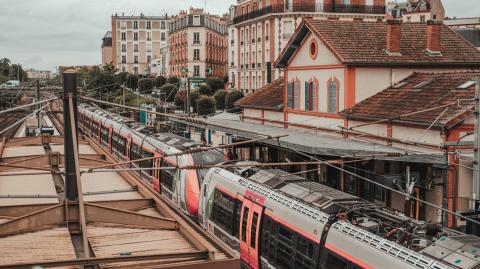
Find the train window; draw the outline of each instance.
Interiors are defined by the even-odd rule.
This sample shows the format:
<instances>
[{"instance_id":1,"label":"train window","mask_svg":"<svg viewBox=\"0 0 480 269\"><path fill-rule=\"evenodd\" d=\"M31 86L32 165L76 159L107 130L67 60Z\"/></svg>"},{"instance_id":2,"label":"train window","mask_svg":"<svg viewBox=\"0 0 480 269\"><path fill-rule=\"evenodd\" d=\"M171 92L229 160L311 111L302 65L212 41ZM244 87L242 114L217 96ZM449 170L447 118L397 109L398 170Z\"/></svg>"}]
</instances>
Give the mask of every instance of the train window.
<instances>
[{"instance_id":1,"label":"train window","mask_svg":"<svg viewBox=\"0 0 480 269\"><path fill-rule=\"evenodd\" d=\"M276 260L278 267L283 268L291 268L293 259L291 257L295 250L294 247L294 236L293 231L283 225L279 225L278 234L277 251Z\"/></svg>"},{"instance_id":2,"label":"train window","mask_svg":"<svg viewBox=\"0 0 480 269\"><path fill-rule=\"evenodd\" d=\"M249 208L245 207L243 212L242 229L242 236L241 240L244 242L246 242L247 226L248 216L249 212Z\"/></svg>"},{"instance_id":3,"label":"train window","mask_svg":"<svg viewBox=\"0 0 480 269\"><path fill-rule=\"evenodd\" d=\"M233 225L233 228L232 235L238 238L239 234L239 229L240 221L241 211L243 204L243 202L236 199L235 200L235 205L234 209L235 217Z\"/></svg>"},{"instance_id":4,"label":"train window","mask_svg":"<svg viewBox=\"0 0 480 269\"><path fill-rule=\"evenodd\" d=\"M131 151L131 160L135 160L140 159L140 147L136 144L132 142Z\"/></svg>"},{"instance_id":5,"label":"train window","mask_svg":"<svg viewBox=\"0 0 480 269\"><path fill-rule=\"evenodd\" d=\"M233 234L234 215L235 203L235 199L224 193L218 190L215 190L214 199L213 199L211 220L220 227L224 230L230 234Z\"/></svg>"},{"instance_id":6,"label":"train window","mask_svg":"<svg viewBox=\"0 0 480 269\"><path fill-rule=\"evenodd\" d=\"M333 253L329 251L328 253L327 262L327 268L332 269L349 269L349 263L340 257Z\"/></svg>"},{"instance_id":7,"label":"train window","mask_svg":"<svg viewBox=\"0 0 480 269\"><path fill-rule=\"evenodd\" d=\"M153 159L149 159L151 160L147 160L139 162L140 167L143 168L149 168L153 167ZM141 156L139 152L139 154L142 159L145 158L149 158L154 157L154 154L146 151L142 151ZM146 173L151 176L152 176L152 170L146 170L145 173ZM132 145L133 147L133 142ZM140 151L140 148L139 149Z\"/></svg>"},{"instance_id":8,"label":"train window","mask_svg":"<svg viewBox=\"0 0 480 269\"><path fill-rule=\"evenodd\" d=\"M108 128L104 127L102 127L102 141L104 144L108 144Z\"/></svg>"},{"instance_id":9,"label":"train window","mask_svg":"<svg viewBox=\"0 0 480 269\"><path fill-rule=\"evenodd\" d=\"M162 186L166 187L169 191L173 191L174 177L174 171L172 170L160 170L160 181L162 185ZM171 165L163 160L162 159L160 167L167 167Z\"/></svg>"},{"instance_id":10,"label":"train window","mask_svg":"<svg viewBox=\"0 0 480 269\"><path fill-rule=\"evenodd\" d=\"M250 246L255 249L256 247L256 237L257 227L258 217L258 213L254 212L252 219L251 235L251 239Z\"/></svg>"},{"instance_id":11,"label":"train window","mask_svg":"<svg viewBox=\"0 0 480 269\"><path fill-rule=\"evenodd\" d=\"M117 147L118 152L122 155L125 155L125 151L126 139L122 137L119 137L118 140L118 149Z\"/></svg>"},{"instance_id":12,"label":"train window","mask_svg":"<svg viewBox=\"0 0 480 269\"><path fill-rule=\"evenodd\" d=\"M295 257L294 268L302 269L306 269L315 268L316 263L316 259L318 251L318 245L312 241L299 234L296 234L296 245L295 252L296 250Z\"/></svg>"}]
</instances>

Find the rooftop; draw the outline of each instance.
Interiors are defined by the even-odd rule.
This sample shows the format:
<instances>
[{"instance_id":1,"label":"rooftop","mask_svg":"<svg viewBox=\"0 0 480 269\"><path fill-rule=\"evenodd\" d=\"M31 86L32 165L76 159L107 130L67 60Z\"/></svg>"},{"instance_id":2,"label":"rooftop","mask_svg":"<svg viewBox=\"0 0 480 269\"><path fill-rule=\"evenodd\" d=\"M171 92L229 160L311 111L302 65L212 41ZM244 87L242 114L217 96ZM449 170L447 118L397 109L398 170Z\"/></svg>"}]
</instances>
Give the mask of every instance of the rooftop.
<instances>
[{"instance_id":1,"label":"rooftop","mask_svg":"<svg viewBox=\"0 0 480 269\"><path fill-rule=\"evenodd\" d=\"M393 122L405 122L425 125L429 125L437 119L436 126L448 128L452 127L461 122L472 114L473 105L472 102L466 101L459 106L457 100L473 99L475 95L475 78L480 76L480 70L475 71L461 72L427 73L415 73L393 86L388 88L348 109L339 113L350 119L376 120L383 119L392 119ZM439 106L453 104L446 109L446 107L441 107L427 112L406 117L398 118L398 116L424 109L434 108Z\"/></svg>"},{"instance_id":2,"label":"rooftop","mask_svg":"<svg viewBox=\"0 0 480 269\"><path fill-rule=\"evenodd\" d=\"M243 108L268 109L266 110L283 111L284 99L283 91L284 81L283 77L282 77L266 85L260 89L253 93L241 99L235 103L235 106Z\"/></svg>"},{"instance_id":3,"label":"rooftop","mask_svg":"<svg viewBox=\"0 0 480 269\"><path fill-rule=\"evenodd\" d=\"M445 25L441 25L441 55L432 55L426 52L427 42L427 23L401 23L401 32L400 55L386 53L387 43L387 24L383 22L326 20L318 20L306 18L297 29L276 62L276 66L285 66L306 35L311 32L317 36L343 64L366 65L402 65L445 66L449 65L480 67L480 52L467 41Z\"/></svg>"}]
</instances>

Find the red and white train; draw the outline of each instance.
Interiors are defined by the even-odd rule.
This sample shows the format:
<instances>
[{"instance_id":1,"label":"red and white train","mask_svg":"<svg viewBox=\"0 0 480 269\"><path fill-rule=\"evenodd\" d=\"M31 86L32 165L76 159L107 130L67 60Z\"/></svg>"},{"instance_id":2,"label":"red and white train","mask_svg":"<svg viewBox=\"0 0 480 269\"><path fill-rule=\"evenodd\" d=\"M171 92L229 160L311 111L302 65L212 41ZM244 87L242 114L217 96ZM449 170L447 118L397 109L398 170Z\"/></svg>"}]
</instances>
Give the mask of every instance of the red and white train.
<instances>
[{"instance_id":1,"label":"red and white train","mask_svg":"<svg viewBox=\"0 0 480 269\"><path fill-rule=\"evenodd\" d=\"M182 155L177 157L165 157L200 145L185 138L171 134L164 134L149 136L140 132L144 126L119 116L112 118L103 111L82 104L79 108L79 125L86 135L91 137L121 160L134 160L152 157L157 157L156 159L132 164L132 168L155 168L164 167L187 166L198 164L217 164L225 161L225 157L219 150L211 150L206 152ZM200 192L200 185L207 171L201 169L196 171L192 170L182 170L178 171L166 170L147 170L138 172L142 178L152 184L154 189L175 203L185 213L193 218L197 218Z\"/></svg>"},{"instance_id":2,"label":"red and white train","mask_svg":"<svg viewBox=\"0 0 480 269\"><path fill-rule=\"evenodd\" d=\"M313 269L415 269L480 268L480 260L476 253L480 250L480 241L477 237L443 229L438 226L412 222L398 213L366 202L359 198L314 182L307 182L302 178L277 169L261 170L252 168L226 170L217 168L210 169L202 184L199 220L205 229L235 249L239 249L242 263L247 268L258 269L288 268Z\"/></svg>"},{"instance_id":3,"label":"red and white train","mask_svg":"<svg viewBox=\"0 0 480 269\"><path fill-rule=\"evenodd\" d=\"M240 253L242 268L263 269L283 268L316 269L366 269L375 268L440 269L455 268L480 269L480 241L477 237L465 235L433 225L413 222L397 212L367 202L359 198L285 172L277 169L258 170L254 164L250 167L239 169L182 170L178 171L158 170L139 172L141 177L151 184L152 188L175 203L184 212L198 221L203 228ZM144 126L121 117L111 116L100 110L82 104L79 109L80 126L84 133L108 149L121 160L131 160L156 156L154 160L142 162L135 167L144 168L201 164L218 164L226 161L223 154L216 150L170 158L163 156L180 152L199 145L192 141L172 134L158 134L151 136L141 133Z\"/></svg>"}]
</instances>

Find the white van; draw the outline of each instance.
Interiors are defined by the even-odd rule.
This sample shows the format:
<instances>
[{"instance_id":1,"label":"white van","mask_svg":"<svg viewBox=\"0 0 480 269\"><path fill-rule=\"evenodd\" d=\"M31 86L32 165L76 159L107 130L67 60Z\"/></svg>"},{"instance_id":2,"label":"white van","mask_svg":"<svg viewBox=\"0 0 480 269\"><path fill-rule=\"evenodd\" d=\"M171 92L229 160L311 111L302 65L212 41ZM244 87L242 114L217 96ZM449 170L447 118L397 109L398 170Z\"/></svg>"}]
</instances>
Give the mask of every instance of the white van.
<instances>
[{"instance_id":1,"label":"white van","mask_svg":"<svg viewBox=\"0 0 480 269\"><path fill-rule=\"evenodd\" d=\"M0 85L0 88L4 88L19 87L20 85L20 81L16 80L11 80L4 83L5 84Z\"/></svg>"}]
</instances>

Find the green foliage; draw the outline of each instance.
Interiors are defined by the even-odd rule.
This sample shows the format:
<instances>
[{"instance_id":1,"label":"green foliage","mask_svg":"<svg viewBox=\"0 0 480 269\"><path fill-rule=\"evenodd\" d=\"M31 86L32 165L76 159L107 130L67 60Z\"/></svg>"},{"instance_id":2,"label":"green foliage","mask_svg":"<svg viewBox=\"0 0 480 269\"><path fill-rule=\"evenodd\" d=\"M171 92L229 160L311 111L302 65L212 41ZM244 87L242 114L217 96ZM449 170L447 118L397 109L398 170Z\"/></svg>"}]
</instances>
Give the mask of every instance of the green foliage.
<instances>
[{"instance_id":1,"label":"green foliage","mask_svg":"<svg viewBox=\"0 0 480 269\"><path fill-rule=\"evenodd\" d=\"M167 79L166 78L162 76L158 76L159 77L156 77L155 81L155 85L158 89L159 88L163 86L167 83Z\"/></svg>"},{"instance_id":2,"label":"green foliage","mask_svg":"<svg viewBox=\"0 0 480 269\"><path fill-rule=\"evenodd\" d=\"M226 98L225 105L226 109L230 111L231 112L236 112L240 111L237 109L233 109L235 108L234 103L244 97L243 93L239 91L233 91L229 92Z\"/></svg>"},{"instance_id":3,"label":"green foliage","mask_svg":"<svg viewBox=\"0 0 480 269\"><path fill-rule=\"evenodd\" d=\"M127 80L127 76L130 74L127 72L121 72L115 76L117 77L116 78L118 82L119 83L123 85Z\"/></svg>"},{"instance_id":4,"label":"green foliage","mask_svg":"<svg viewBox=\"0 0 480 269\"><path fill-rule=\"evenodd\" d=\"M181 90L177 92L174 98L174 102L175 106L176 106L182 109L185 107L186 93L186 91L182 90Z\"/></svg>"},{"instance_id":5,"label":"green foliage","mask_svg":"<svg viewBox=\"0 0 480 269\"><path fill-rule=\"evenodd\" d=\"M198 90L201 95L205 95L210 96L212 94L212 90L210 86L207 84L202 84L199 88Z\"/></svg>"},{"instance_id":6,"label":"green foliage","mask_svg":"<svg viewBox=\"0 0 480 269\"><path fill-rule=\"evenodd\" d=\"M225 104L226 98L228 94L228 92L224 90L220 90L216 92L214 96L213 96L216 102L216 109L219 110L224 110L225 108Z\"/></svg>"},{"instance_id":7,"label":"green foliage","mask_svg":"<svg viewBox=\"0 0 480 269\"><path fill-rule=\"evenodd\" d=\"M166 82L166 83L173 84L178 86L178 84L180 81L180 79L179 78L175 76L172 76L168 78Z\"/></svg>"},{"instance_id":8,"label":"green foliage","mask_svg":"<svg viewBox=\"0 0 480 269\"><path fill-rule=\"evenodd\" d=\"M85 79L88 89L95 89L95 92L99 95L100 91L105 91L107 90L112 91L118 87L117 81L114 76L110 71L106 71L97 67L85 73L82 73L82 75Z\"/></svg>"},{"instance_id":9,"label":"green foliage","mask_svg":"<svg viewBox=\"0 0 480 269\"><path fill-rule=\"evenodd\" d=\"M4 74L0 74L0 84L2 84L8 81L8 77L3 75Z\"/></svg>"},{"instance_id":10,"label":"green foliage","mask_svg":"<svg viewBox=\"0 0 480 269\"><path fill-rule=\"evenodd\" d=\"M140 79L138 82L138 87L140 92L144 94L151 94L153 89L154 84L152 80L147 78L143 79Z\"/></svg>"},{"instance_id":11,"label":"green foliage","mask_svg":"<svg viewBox=\"0 0 480 269\"><path fill-rule=\"evenodd\" d=\"M156 104L157 100L154 98L147 97L147 98L142 97L135 94L129 91L124 91L125 96L124 96L119 92L112 102L114 102L118 104L123 104L123 103L125 99L125 105L128 106L137 107L143 104Z\"/></svg>"},{"instance_id":12,"label":"green foliage","mask_svg":"<svg viewBox=\"0 0 480 269\"><path fill-rule=\"evenodd\" d=\"M214 114L216 110L215 109L215 100L213 97L207 96L201 96L196 102L197 109L197 113L202 116L207 115Z\"/></svg>"},{"instance_id":13,"label":"green foliage","mask_svg":"<svg viewBox=\"0 0 480 269\"><path fill-rule=\"evenodd\" d=\"M166 84L160 88L160 92L163 94L165 94L165 98L167 102L173 102L178 89L175 85L167 83L168 84Z\"/></svg>"},{"instance_id":14,"label":"green foliage","mask_svg":"<svg viewBox=\"0 0 480 269\"><path fill-rule=\"evenodd\" d=\"M209 86L211 90L211 94L213 94L217 91L225 88L225 84L223 79L222 78L214 77L215 78L211 78L207 79L207 80L206 84L209 85Z\"/></svg>"},{"instance_id":15,"label":"green foliage","mask_svg":"<svg viewBox=\"0 0 480 269\"><path fill-rule=\"evenodd\" d=\"M131 89L137 89L138 85L138 81L139 79L138 75L132 74L128 74L126 78L127 87Z\"/></svg>"},{"instance_id":16,"label":"green foliage","mask_svg":"<svg viewBox=\"0 0 480 269\"><path fill-rule=\"evenodd\" d=\"M192 91L190 94L190 106L193 107L193 112L197 112L197 100L200 99L201 95L198 91Z\"/></svg>"}]
</instances>

